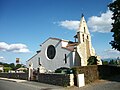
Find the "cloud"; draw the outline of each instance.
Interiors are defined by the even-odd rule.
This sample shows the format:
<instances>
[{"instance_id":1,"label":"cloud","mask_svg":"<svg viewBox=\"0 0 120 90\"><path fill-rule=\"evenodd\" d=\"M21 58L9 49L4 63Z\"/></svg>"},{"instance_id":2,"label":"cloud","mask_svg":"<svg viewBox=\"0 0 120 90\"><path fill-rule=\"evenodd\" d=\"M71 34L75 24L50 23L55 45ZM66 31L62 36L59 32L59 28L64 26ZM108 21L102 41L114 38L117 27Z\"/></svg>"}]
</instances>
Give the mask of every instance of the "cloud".
<instances>
[{"instance_id":1,"label":"cloud","mask_svg":"<svg viewBox=\"0 0 120 90\"><path fill-rule=\"evenodd\" d=\"M110 31L112 27L111 23L114 21L111 19L112 15L112 12L109 10L108 10L104 13L103 13L99 16L93 16L89 18L87 23L90 30L90 31L95 32L106 33L110 32Z\"/></svg>"},{"instance_id":2,"label":"cloud","mask_svg":"<svg viewBox=\"0 0 120 90\"><path fill-rule=\"evenodd\" d=\"M6 61L4 60L6 59L2 56L0 56L0 62Z\"/></svg>"},{"instance_id":3,"label":"cloud","mask_svg":"<svg viewBox=\"0 0 120 90\"><path fill-rule=\"evenodd\" d=\"M24 44L19 43L17 44L8 44L4 42L0 42L0 51L5 51L19 53L23 53L30 52L26 45Z\"/></svg>"},{"instance_id":4,"label":"cloud","mask_svg":"<svg viewBox=\"0 0 120 90\"><path fill-rule=\"evenodd\" d=\"M112 12L109 10L108 9L105 13L101 13L101 15L99 16L92 16L88 18L87 24L91 32L95 32L106 33L110 32L110 31L112 27L111 23L113 23L113 20L111 19L112 15ZM59 26L63 27L69 30L78 30L80 21L74 20L64 20L66 21L62 21L58 22ZM53 23L56 24L56 22Z\"/></svg>"},{"instance_id":5,"label":"cloud","mask_svg":"<svg viewBox=\"0 0 120 90\"><path fill-rule=\"evenodd\" d=\"M76 30L80 27L79 26L80 21L70 20L64 20L66 21L62 21L58 23L59 25L60 26L70 30Z\"/></svg>"},{"instance_id":6,"label":"cloud","mask_svg":"<svg viewBox=\"0 0 120 90\"><path fill-rule=\"evenodd\" d=\"M113 2L117 0L112 0L112 2Z\"/></svg>"},{"instance_id":7,"label":"cloud","mask_svg":"<svg viewBox=\"0 0 120 90\"><path fill-rule=\"evenodd\" d=\"M120 57L120 52L116 50L112 49L107 49L109 50L105 50L104 53L103 51L101 56L103 59L108 58L115 58Z\"/></svg>"}]
</instances>

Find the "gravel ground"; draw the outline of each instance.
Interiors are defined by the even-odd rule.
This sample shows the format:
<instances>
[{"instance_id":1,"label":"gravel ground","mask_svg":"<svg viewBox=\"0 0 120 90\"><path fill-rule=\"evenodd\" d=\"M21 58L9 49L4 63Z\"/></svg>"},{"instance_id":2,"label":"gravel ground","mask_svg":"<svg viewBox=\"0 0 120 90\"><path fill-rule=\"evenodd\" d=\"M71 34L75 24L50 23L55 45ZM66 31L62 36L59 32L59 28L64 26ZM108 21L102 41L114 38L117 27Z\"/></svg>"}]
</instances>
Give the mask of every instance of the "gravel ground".
<instances>
[{"instance_id":1,"label":"gravel ground","mask_svg":"<svg viewBox=\"0 0 120 90\"><path fill-rule=\"evenodd\" d=\"M93 83L87 85L83 87L77 88L79 87L66 88L66 90L120 90L120 75L118 75L113 77L106 79L108 80L98 80Z\"/></svg>"}]
</instances>

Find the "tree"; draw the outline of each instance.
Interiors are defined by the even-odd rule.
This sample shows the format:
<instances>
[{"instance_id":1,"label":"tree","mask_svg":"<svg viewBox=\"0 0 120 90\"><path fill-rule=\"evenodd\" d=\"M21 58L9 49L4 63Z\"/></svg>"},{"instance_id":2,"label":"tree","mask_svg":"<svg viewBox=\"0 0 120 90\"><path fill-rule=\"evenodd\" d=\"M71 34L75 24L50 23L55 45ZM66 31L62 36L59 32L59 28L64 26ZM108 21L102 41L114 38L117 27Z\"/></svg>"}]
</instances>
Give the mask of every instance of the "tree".
<instances>
[{"instance_id":1,"label":"tree","mask_svg":"<svg viewBox=\"0 0 120 90\"><path fill-rule=\"evenodd\" d=\"M9 66L13 69L11 70L15 70L15 64L14 63L10 63Z\"/></svg>"},{"instance_id":2,"label":"tree","mask_svg":"<svg viewBox=\"0 0 120 90\"><path fill-rule=\"evenodd\" d=\"M17 64L16 67L16 69L21 68L23 66L21 64Z\"/></svg>"},{"instance_id":3,"label":"tree","mask_svg":"<svg viewBox=\"0 0 120 90\"><path fill-rule=\"evenodd\" d=\"M112 21L113 20L115 21L112 23L112 27L111 32L113 32L113 36L114 40L110 42L110 43L112 47L113 48L119 51L120 51L120 0L117 0L113 2L108 5L109 8L113 13Z\"/></svg>"},{"instance_id":4,"label":"tree","mask_svg":"<svg viewBox=\"0 0 120 90\"><path fill-rule=\"evenodd\" d=\"M98 62L97 57L93 56L92 56L90 57L89 57L88 61L88 65L97 65L97 60Z\"/></svg>"},{"instance_id":5,"label":"tree","mask_svg":"<svg viewBox=\"0 0 120 90\"><path fill-rule=\"evenodd\" d=\"M118 64L117 60L112 60L114 59L110 60L109 64L112 65L118 65Z\"/></svg>"}]
</instances>

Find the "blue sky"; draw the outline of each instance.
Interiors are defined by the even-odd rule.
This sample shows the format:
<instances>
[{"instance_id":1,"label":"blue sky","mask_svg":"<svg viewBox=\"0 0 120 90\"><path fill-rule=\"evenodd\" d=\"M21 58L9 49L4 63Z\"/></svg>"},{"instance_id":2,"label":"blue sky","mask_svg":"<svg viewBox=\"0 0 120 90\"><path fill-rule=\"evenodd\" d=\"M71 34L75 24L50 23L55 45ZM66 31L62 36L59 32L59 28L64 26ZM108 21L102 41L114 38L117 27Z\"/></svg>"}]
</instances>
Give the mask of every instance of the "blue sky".
<instances>
[{"instance_id":1,"label":"blue sky","mask_svg":"<svg viewBox=\"0 0 120 90\"><path fill-rule=\"evenodd\" d=\"M115 58L119 56L120 54L118 51L112 50L110 45L109 44L109 43L112 39L112 33L110 32L112 20L110 18L112 14L108 9L107 5L111 2L113 1L111 0L89 0L91 1L85 0L0 0L0 61L5 62L11 63L16 61L15 60L16 58L20 58L21 63L25 63L31 57L36 53L36 51L40 49L40 44L50 37L54 37L67 40L74 40L73 37L76 34L76 30L78 26L81 15L83 13L87 22L88 22L88 26L92 37L92 42L93 46L95 49L97 54L101 56L103 58Z\"/></svg>"}]
</instances>

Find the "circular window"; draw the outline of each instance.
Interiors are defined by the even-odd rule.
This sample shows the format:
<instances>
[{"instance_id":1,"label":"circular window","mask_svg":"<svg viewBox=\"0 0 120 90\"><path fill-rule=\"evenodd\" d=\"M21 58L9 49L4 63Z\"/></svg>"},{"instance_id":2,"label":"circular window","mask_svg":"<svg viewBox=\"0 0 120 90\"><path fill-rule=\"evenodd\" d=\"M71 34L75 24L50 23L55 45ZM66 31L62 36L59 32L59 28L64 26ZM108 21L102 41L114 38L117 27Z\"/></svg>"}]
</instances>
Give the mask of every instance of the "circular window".
<instances>
[{"instance_id":1,"label":"circular window","mask_svg":"<svg viewBox=\"0 0 120 90\"><path fill-rule=\"evenodd\" d=\"M54 46L53 45L49 45L51 46L48 46L47 51L47 56L49 59L53 59L55 57L56 51Z\"/></svg>"}]
</instances>

